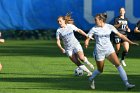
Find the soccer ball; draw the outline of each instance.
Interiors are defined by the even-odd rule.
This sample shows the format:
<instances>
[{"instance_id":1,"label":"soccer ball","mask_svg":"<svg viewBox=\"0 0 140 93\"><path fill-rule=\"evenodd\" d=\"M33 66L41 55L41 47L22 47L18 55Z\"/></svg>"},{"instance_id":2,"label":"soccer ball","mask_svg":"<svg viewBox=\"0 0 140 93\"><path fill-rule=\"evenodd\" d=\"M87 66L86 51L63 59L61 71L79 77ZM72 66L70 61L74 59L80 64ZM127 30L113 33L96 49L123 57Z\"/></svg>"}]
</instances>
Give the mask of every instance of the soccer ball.
<instances>
[{"instance_id":1,"label":"soccer ball","mask_svg":"<svg viewBox=\"0 0 140 93\"><path fill-rule=\"evenodd\" d=\"M77 76L83 76L83 74L84 74L82 69L78 67L74 70L74 75Z\"/></svg>"}]
</instances>

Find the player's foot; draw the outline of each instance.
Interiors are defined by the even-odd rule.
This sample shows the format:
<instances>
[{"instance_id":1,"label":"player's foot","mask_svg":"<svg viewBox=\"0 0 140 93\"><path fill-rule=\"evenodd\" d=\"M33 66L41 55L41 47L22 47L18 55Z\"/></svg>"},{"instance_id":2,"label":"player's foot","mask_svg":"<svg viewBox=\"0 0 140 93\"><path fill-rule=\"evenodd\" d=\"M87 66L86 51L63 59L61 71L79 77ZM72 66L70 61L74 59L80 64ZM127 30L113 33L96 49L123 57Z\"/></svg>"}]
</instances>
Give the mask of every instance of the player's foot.
<instances>
[{"instance_id":1,"label":"player's foot","mask_svg":"<svg viewBox=\"0 0 140 93\"><path fill-rule=\"evenodd\" d=\"M94 66L91 64L90 63L89 67L94 70Z\"/></svg>"},{"instance_id":2,"label":"player's foot","mask_svg":"<svg viewBox=\"0 0 140 93\"><path fill-rule=\"evenodd\" d=\"M95 83L93 79L90 86L92 88L90 89L95 89Z\"/></svg>"},{"instance_id":3,"label":"player's foot","mask_svg":"<svg viewBox=\"0 0 140 93\"><path fill-rule=\"evenodd\" d=\"M135 85L131 84L127 84L126 87L127 90L129 90L135 87Z\"/></svg>"},{"instance_id":4,"label":"player's foot","mask_svg":"<svg viewBox=\"0 0 140 93\"><path fill-rule=\"evenodd\" d=\"M87 76L91 76L92 74L92 72L88 72Z\"/></svg>"},{"instance_id":5,"label":"player's foot","mask_svg":"<svg viewBox=\"0 0 140 93\"><path fill-rule=\"evenodd\" d=\"M122 65L125 66L126 66L126 64L124 60L121 60Z\"/></svg>"}]
</instances>

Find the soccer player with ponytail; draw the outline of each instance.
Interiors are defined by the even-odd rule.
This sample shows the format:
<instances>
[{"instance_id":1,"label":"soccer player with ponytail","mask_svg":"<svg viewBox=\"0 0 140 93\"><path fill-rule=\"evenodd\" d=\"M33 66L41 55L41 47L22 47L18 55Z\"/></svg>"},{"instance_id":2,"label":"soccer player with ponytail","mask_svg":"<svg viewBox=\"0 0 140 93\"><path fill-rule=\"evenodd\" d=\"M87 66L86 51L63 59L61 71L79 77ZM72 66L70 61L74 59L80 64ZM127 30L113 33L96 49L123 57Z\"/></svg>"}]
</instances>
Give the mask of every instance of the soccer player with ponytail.
<instances>
[{"instance_id":1,"label":"soccer player with ponytail","mask_svg":"<svg viewBox=\"0 0 140 93\"><path fill-rule=\"evenodd\" d=\"M57 45L60 49L63 52L61 53L66 53L73 63L74 63L80 68L84 71L87 72L87 76L91 76L92 73L91 72L87 67L80 62L81 61L87 64L87 66L88 64L90 68L94 69L94 67L88 60L84 55L82 47L80 44L80 43L76 38L74 35L74 31L79 33L86 37L87 37L87 34L82 30L78 28L74 25L73 24L74 22L70 15L65 15L67 16L62 16L58 17L58 19L57 20L60 27L58 28L56 33ZM64 45L64 49L61 44L61 39L62 39Z\"/></svg>"},{"instance_id":2,"label":"soccer player with ponytail","mask_svg":"<svg viewBox=\"0 0 140 93\"><path fill-rule=\"evenodd\" d=\"M115 27L111 25L106 23L106 21L107 15L104 13L100 13L95 16L95 22L96 26L94 27L89 31L87 39L85 41L85 46L87 49L90 39L94 35L95 42L94 53L93 51L94 56L97 66L97 70L94 70L93 74L92 75L89 79L91 82L92 80L91 87L93 89L95 89L94 81L95 77L103 72L104 67L104 63L105 57L116 67L120 75L120 76L124 83L127 89L130 89L136 86L134 85L129 83L128 80L127 75L125 71L121 65L119 60L116 54L112 44L110 40L110 36L111 32L114 32L117 36L118 34L118 37L126 41L131 44L138 45L138 44L131 41L124 35L118 32L118 31Z\"/></svg>"}]
</instances>

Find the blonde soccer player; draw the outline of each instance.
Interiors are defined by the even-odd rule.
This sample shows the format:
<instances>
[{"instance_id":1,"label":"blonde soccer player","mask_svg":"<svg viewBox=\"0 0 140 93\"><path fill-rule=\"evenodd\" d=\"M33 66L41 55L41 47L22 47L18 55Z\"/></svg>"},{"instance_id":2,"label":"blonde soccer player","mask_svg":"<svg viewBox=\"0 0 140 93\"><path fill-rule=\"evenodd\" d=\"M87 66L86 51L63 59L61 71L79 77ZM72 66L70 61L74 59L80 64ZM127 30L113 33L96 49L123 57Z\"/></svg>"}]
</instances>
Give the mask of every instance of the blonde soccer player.
<instances>
[{"instance_id":1,"label":"blonde soccer player","mask_svg":"<svg viewBox=\"0 0 140 93\"><path fill-rule=\"evenodd\" d=\"M87 66L88 64L90 68L94 69L94 67L88 60L86 56L85 58L82 47L79 42L74 35L74 31L79 33L86 37L87 37L87 34L82 30L78 28L74 25L73 24L69 24L70 22L73 23L73 20L70 20L70 18L65 16L59 16L57 20L60 27L57 29L56 33L57 45L62 52L62 53L66 53L69 58L70 58L73 63L74 63L80 68L84 71L87 72L87 76L90 76L92 74L90 70L84 65L79 61L81 61L87 64ZM61 44L61 39L62 39L64 46L64 48Z\"/></svg>"},{"instance_id":2,"label":"blonde soccer player","mask_svg":"<svg viewBox=\"0 0 140 93\"><path fill-rule=\"evenodd\" d=\"M127 76L125 71L121 65L119 60L116 54L112 44L110 40L110 36L111 32L113 32L117 35L122 39L130 43L130 44L134 44L138 45L138 44L131 41L126 37L122 34L118 32L118 31L115 27L111 25L106 23L106 21L107 15L103 13L100 14L97 14L95 17L95 22L96 26L95 26L89 31L88 35L89 35L87 39L85 41L85 45L86 49L88 47L90 38L92 38L93 34L94 36L94 38L96 43L95 45L93 55L94 53L94 57L96 61L97 66L97 70L94 70L94 71L91 77L89 77L89 80L92 81L91 86L92 89L96 89L95 88L94 80L96 76L103 72L104 67L104 63L105 57L116 67L120 75L120 76L124 83L127 89L129 89L135 87L135 85L129 83L128 80Z\"/></svg>"}]
</instances>

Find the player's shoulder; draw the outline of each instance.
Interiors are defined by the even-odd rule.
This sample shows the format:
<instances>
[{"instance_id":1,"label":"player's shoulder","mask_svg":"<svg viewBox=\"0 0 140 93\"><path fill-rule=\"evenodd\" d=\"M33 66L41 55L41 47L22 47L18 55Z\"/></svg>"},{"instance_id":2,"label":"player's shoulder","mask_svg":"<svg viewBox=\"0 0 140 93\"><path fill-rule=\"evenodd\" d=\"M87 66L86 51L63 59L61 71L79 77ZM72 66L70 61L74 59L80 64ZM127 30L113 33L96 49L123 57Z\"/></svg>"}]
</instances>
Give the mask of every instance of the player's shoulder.
<instances>
[{"instance_id":1,"label":"player's shoulder","mask_svg":"<svg viewBox=\"0 0 140 93\"><path fill-rule=\"evenodd\" d=\"M67 24L67 26L76 26L72 24L71 24Z\"/></svg>"},{"instance_id":2,"label":"player's shoulder","mask_svg":"<svg viewBox=\"0 0 140 93\"><path fill-rule=\"evenodd\" d=\"M94 30L98 28L99 27L95 26L90 29L90 30Z\"/></svg>"},{"instance_id":3,"label":"player's shoulder","mask_svg":"<svg viewBox=\"0 0 140 93\"><path fill-rule=\"evenodd\" d=\"M109 27L113 27L113 25L106 23L105 22L105 26Z\"/></svg>"},{"instance_id":4,"label":"player's shoulder","mask_svg":"<svg viewBox=\"0 0 140 93\"><path fill-rule=\"evenodd\" d=\"M106 23L105 26L106 28L113 29L115 28L113 25L109 24Z\"/></svg>"},{"instance_id":5,"label":"player's shoulder","mask_svg":"<svg viewBox=\"0 0 140 93\"><path fill-rule=\"evenodd\" d=\"M56 32L60 32L61 28L60 26L56 31Z\"/></svg>"}]
</instances>

